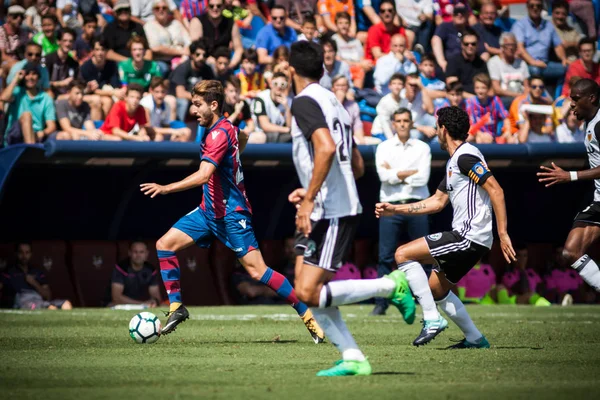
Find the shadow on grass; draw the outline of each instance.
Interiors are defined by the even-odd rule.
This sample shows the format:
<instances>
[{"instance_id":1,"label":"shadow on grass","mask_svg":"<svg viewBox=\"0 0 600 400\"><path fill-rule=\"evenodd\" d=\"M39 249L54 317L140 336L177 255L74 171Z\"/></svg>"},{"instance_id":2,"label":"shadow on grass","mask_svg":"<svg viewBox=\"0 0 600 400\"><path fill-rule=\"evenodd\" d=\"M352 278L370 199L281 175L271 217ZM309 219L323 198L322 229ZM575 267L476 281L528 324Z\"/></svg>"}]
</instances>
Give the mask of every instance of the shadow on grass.
<instances>
[{"instance_id":1,"label":"shadow on grass","mask_svg":"<svg viewBox=\"0 0 600 400\"><path fill-rule=\"evenodd\" d=\"M416 375L416 373L414 372L404 372L388 371L384 371L382 372L375 372L371 374L374 375Z\"/></svg>"},{"instance_id":2,"label":"shadow on grass","mask_svg":"<svg viewBox=\"0 0 600 400\"><path fill-rule=\"evenodd\" d=\"M542 350L545 348L541 347L519 346L493 346L492 348L486 350L504 350L504 349L515 350L521 349L526 350ZM446 350L451 351L458 350L456 351L465 350L476 350L474 349L454 349L450 347L446 347L448 348L437 348L437 350L445 351ZM481 350L485 350L487 349L479 349Z\"/></svg>"}]
</instances>

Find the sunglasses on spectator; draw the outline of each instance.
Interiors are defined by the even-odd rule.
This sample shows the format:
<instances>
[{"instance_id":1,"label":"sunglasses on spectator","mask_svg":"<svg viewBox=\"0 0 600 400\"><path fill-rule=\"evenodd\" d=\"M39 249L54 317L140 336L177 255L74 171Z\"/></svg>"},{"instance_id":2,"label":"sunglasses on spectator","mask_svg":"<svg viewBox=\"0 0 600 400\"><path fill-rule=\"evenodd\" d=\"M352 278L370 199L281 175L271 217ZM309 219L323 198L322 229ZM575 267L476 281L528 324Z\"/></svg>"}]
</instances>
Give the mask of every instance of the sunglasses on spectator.
<instances>
[{"instance_id":1,"label":"sunglasses on spectator","mask_svg":"<svg viewBox=\"0 0 600 400\"><path fill-rule=\"evenodd\" d=\"M528 8L533 9L542 9L542 4L530 4L529 3Z\"/></svg>"},{"instance_id":2,"label":"sunglasses on spectator","mask_svg":"<svg viewBox=\"0 0 600 400\"><path fill-rule=\"evenodd\" d=\"M277 20L281 21L285 20L285 16L272 16L272 18L271 16L272 20L279 21Z\"/></svg>"},{"instance_id":3,"label":"sunglasses on spectator","mask_svg":"<svg viewBox=\"0 0 600 400\"><path fill-rule=\"evenodd\" d=\"M159 11L167 11L168 9L168 7L164 6L157 6L159 7L154 7L154 10Z\"/></svg>"},{"instance_id":4,"label":"sunglasses on spectator","mask_svg":"<svg viewBox=\"0 0 600 400\"><path fill-rule=\"evenodd\" d=\"M385 9L380 9L380 13L383 14L388 13L392 14L394 11L394 9L392 8L387 8Z\"/></svg>"},{"instance_id":5,"label":"sunglasses on spectator","mask_svg":"<svg viewBox=\"0 0 600 400\"><path fill-rule=\"evenodd\" d=\"M22 19L24 18L24 14L9 14L9 16L15 19L21 18Z\"/></svg>"},{"instance_id":6,"label":"sunglasses on spectator","mask_svg":"<svg viewBox=\"0 0 600 400\"><path fill-rule=\"evenodd\" d=\"M195 55L193 56L198 57L203 57L205 56L205 52L197 52L193 54Z\"/></svg>"},{"instance_id":7,"label":"sunglasses on spectator","mask_svg":"<svg viewBox=\"0 0 600 400\"><path fill-rule=\"evenodd\" d=\"M469 46L473 46L473 47L477 46L477 42L463 42L463 45L468 47Z\"/></svg>"},{"instance_id":8,"label":"sunglasses on spectator","mask_svg":"<svg viewBox=\"0 0 600 400\"><path fill-rule=\"evenodd\" d=\"M275 88L276 87L283 89L287 88L288 85L287 82L272 82L272 84Z\"/></svg>"},{"instance_id":9,"label":"sunglasses on spectator","mask_svg":"<svg viewBox=\"0 0 600 400\"><path fill-rule=\"evenodd\" d=\"M25 55L27 55L27 57L41 57L41 53L40 52L36 52L32 53L33 52L29 52Z\"/></svg>"},{"instance_id":10,"label":"sunglasses on spectator","mask_svg":"<svg viewBox=\"0 0 600 400\"><path fill-rule=\"evenodd\" d=\"M541 89L541 90L545 89L545 86L543 85L532 85L531 88L534 89Z\"/></svg>"},{"instance_id":11,"label":"sunglasses on spectator","mask_svg":"<svg viewBox=\"0 0 600 400\"><path fill-rule=\"evenodd\" d=\"M208 7L212 9L219 9L223 6L222 2L221 4L209 4Z\"/></svg>"}]
</instances>

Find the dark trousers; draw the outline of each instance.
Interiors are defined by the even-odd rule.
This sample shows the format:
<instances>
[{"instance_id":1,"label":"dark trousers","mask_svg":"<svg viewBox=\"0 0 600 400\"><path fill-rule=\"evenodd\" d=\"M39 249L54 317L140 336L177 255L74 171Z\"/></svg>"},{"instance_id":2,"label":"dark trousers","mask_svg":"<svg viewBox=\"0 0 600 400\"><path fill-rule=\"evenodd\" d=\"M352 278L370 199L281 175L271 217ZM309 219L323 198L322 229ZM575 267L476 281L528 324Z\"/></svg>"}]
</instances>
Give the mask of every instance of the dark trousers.
<instances>
[{"instance_id":1,"label":"dark trousers","mask_svg":"<svg viewBox=\"0 0 600 400\"><path fill-rule=\"evenodd\" d=\"M417 27L410 27L409 29L415 33L415 44L421 44L424 49L426 55L432 52L431 42L431 38L433 37L435 26L434 22L427 20Z\"/></svg>"},{"instance_id":2,"label":"dark trousers","mask_svg":"<svg viewBox=\"0 0 600 400\"><path fill-rule=\"evenodd\" d=\"M410 241L423 237L429 234L429 220L427 215L410 216L398 215L379 218L379 250L378 277L381 277L396 269L395 257L395 252L405 233ZM376 298L375 303L387 307L389 300L382 298Z\"/></svg>"}]
</instances>

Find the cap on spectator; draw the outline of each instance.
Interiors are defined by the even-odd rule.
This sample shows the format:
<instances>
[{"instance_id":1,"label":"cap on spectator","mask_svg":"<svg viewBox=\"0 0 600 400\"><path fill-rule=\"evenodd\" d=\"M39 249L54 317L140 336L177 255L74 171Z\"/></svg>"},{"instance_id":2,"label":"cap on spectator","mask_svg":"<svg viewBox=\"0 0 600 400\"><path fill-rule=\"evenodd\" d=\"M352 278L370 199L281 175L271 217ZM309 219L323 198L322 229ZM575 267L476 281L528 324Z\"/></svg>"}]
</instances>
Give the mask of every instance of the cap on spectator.
<instances>
[{"instance_id":1,"label":"cap on spectator","mask_svg":"<svg viewBox=\"0 0 600 400\"><path fill-rule=\"evenodd\" d=\"M129 1L130 0L117 0L117 1L114 7L113 6L113 11L116 12L123 9L131 9L131 7Z\"/></svg>"},{"instance_id":2,"label":"cap on spectator","mask_svg":"<svg viewBox=\"0 0 600 400\"><path fill-rule=\"evenodd\" d=\"M12 15L25 14L26 11L25 10L22 6L17 5L13 5L8 8L8 15Z\"/></svg>"},{"instance_id":3,"label":"cap on spectator","mask_svg":"<svg viewBox=\"0 0 600 400\"><path fill-rule=\"evenodd\" d=\"M26 75L30 72L36 72L39 76L40 74L38 67L38 66L31 62L27 62L23 68L23 72L24 71Z\"/></svg>"},{"instance_id":4,"label":"cap on spectator","mask_svg":"<svg viewBox=\"0 0 600 400\"><path fill-rule=\"evenodd\" d=\"M457 6L456 6L453 11L453 15L459 15L457 14L467 15L468 13L468 11L466 7L461 5Z\"/></svg>"}]
</instances>

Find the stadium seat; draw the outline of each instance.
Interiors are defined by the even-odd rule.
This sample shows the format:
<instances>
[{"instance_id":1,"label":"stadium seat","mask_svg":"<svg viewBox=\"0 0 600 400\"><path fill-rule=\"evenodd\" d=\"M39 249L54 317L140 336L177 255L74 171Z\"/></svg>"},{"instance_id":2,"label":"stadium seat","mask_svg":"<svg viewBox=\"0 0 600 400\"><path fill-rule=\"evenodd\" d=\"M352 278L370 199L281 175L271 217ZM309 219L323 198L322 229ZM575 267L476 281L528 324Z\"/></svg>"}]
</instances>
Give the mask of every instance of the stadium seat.
<instances>
[{"instance_id":1,"label":"stadium seat","mask_svg":"<svg viewBox=\"0 0 600 400\"><path fill-rule=\"evenodd\" d=\"M111 277L112 271L117 261L117 248L115 243L111 241L73 241L71 244L71 260L73 268L73 274L76 287L81 296L81 305L85 307L102 306L106 296Z\"/></svg>"},{"instance_id":2,"label":"stadium seat","mask_svg":"<svg viewBox=\"0 0 600 400\"><path fill-rule=\"evenodd\" d=\"M183 301L188 305L218 305L222 304L220 298L210 266L210 249L204 249L193 245L177 253L178 258L181 271L181 289Z\"/></svg>"},{"instance_id":3,"label":"stadium seat","mask_svg":"<svg viewBox=\"0 0 600 400\"><path fill-rule=\"evenodd\" d=\"M65 241L57 240L51 240L47 241L32 241L32 265L42 270L47 274L47 278L52 294L53 299L65 299L70 301L76 306L81 305L79 293L76 292L71 271L67 262L67 245Z\"/></svg>"}]
</instances>

